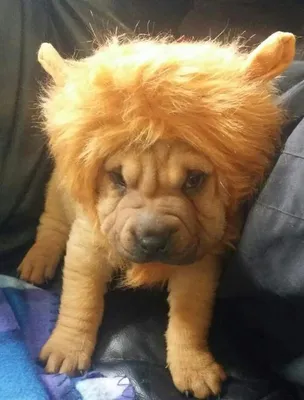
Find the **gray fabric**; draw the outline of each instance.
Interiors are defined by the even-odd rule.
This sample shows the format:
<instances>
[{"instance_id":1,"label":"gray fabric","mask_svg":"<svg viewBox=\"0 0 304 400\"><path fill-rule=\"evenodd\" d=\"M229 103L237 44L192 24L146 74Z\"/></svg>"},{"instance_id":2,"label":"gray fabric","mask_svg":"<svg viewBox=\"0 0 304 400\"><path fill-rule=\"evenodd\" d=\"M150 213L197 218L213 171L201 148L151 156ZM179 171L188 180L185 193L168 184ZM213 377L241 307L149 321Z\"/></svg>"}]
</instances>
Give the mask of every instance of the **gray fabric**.
<instances>
[{"instance_id":1,"label":"gray fabric","mask_svg":"<svg viewBox=\"0 0 304 400\"><path fill-rule=\"evenodd\" d=\"M284 149L264 189L255 204L247 221L246 227L239 248L239 261L242 265L246 265L246 269L254 285L273 292L279 295L304 295L304 120L301 120L287 141Z\"/></svg>"},{"instance_id":2,"label":"gray fabric","mask_svg":"<svg viewBox=\"0 0 304 400\"><path fill-rule=\"evenodd\" d=\"M45 38L46 16L42 2L37 2L36 7L30 7L31 0L26 7L19 0L3 0L1 5L0 20L0 50L1 58L0 79L1 85L0 140L0 190L1 194L0 207L0 242L1 254L0 263L6 260L10 251L17 248L30 240L35 232L37 221L42 209L45 178L47 174L49 163L44 151L44 140L37 129L33 125L34 104L36 97L37 80L41 76L36 57L36 52L40 42Z\"/></svg>"}]
</instances>

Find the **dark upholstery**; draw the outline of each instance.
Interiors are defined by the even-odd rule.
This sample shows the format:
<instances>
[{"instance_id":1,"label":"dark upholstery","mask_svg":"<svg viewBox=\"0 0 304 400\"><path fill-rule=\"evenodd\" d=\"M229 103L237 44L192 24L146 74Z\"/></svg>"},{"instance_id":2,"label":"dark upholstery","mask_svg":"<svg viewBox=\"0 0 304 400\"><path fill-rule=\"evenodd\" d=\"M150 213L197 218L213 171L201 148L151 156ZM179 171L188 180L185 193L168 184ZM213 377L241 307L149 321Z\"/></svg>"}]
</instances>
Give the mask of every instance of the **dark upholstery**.
<instances>
[{"instance_id":1,"label":"dark upholstery","mask_svg":"<svg viewBox=\"0 0 304 400\"><path fill-rule=\"evenodd\" d=\"M182 21L195 2L184 0L112 0L1 0L0 5L0 103L0 273L15 274L19 262L33 241L38 220L43 204L45 186L51 167L43 137L35 123L36 116L35 105L39 81L43 80L43 73L36 60L37 50L42 41L50 41L65 55L75 54L81 56L87 54L91 46L92 32L101 40L108 30L124 32L132 32L137 24L137 30L144 32L147 28L153 33L170 30L177 35ZM255 253L250 244L258 245L256 237L251 235L252 230L261 220L254 207L248 219L241 245L245 248L248 256L242 259L240 251L230 263L224 275L220 289L211 336L212 348L229 373L229 378L223 389L222 400L287 400L304 399L304 381L290 363L302 353L302 310L299 294L292 306L271 286L264 289L273 295L260 296L259 288L260 280L265 283L266 265L263 270L247 260ZM129 376L136 387L138 399L153 400L178 400L184 397L175 390L165 364L164 332L167 320L166 293L145 291L122 291L114 290L107 295L105 317L100 332L100 338L94 358L94 366L108 374L114 374L118 370ZM304 78L304 67L301 62L294 64L285 78L280 83L283 93L282 97L293 118L283 132L286 140L294 128L298 129L301 118L304 114L304 90L301 82ZM190 12L180 30L187 34L187 24L193 28L192 33L200 36L200 23L206 28L206 21L189 20ZM269 233L264 242L271 239L271 222L264 220ZM256 268L260 271L259 280L253 272ZM297 336L289 334L293 329L297 329ZM286 354L286 345L291 339L291 345ZM58 284L49 289L58 291ZM290 370L281 372L287 364ZM285 282L288 287L288 273ZM301 361L297 365L301 371Z\"/></svg>"}]
</instances>

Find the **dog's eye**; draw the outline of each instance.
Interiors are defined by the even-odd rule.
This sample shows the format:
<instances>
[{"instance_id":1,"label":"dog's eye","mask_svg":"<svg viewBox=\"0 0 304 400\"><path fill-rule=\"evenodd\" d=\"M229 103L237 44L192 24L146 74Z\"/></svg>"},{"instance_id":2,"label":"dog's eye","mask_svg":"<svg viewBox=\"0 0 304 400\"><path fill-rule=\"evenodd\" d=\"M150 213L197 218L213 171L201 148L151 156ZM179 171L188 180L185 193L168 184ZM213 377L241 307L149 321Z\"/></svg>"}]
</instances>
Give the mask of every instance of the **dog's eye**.
<instances>
[{"instance_id":1,"label":"dog's eye","mask_svg":"<svg viewBox=\"0 0 304 400\"><path fill-rule=\"evenodd\" d=\"M186 192L190 192L196 190L198 190L200 188L207 176L207 174L201 171L195 171L191 170L193 171L189 171L187 177L183 186L183 190Z\"/></svg>"},{"instance_id":2,"label":"dog's eye","mask_svg":"<svg viewBox=\"0 0 304 400\"><path fill-rule=\"evenodd\" d=\"M126 183L120 170L117 170L109 172L109 175L110 179L113 183L116 186L120 189L125 189L126 187Z\"/></svg>"}]
</instances>

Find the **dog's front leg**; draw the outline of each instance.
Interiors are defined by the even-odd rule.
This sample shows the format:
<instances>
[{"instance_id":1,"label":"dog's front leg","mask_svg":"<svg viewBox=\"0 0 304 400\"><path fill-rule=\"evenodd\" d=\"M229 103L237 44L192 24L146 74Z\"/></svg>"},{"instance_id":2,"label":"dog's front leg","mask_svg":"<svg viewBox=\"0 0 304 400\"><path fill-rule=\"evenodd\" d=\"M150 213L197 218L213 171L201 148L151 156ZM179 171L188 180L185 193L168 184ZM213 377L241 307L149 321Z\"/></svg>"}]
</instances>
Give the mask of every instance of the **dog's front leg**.
<instances>
[{"instance_id":1,"label":"dog's front leg","mask_svg":"<svg viewBox=\"0 0 304 400\"><path fill-rule=\"evenodd\" d=\"M68 243L63 272L63 288L59 316L56 326L51 336L43 348L40 355L41 360L46 362L46 371L53 373L57 372L70 374L78 370L85 370L89 367L96 342L97 332L102 319L104 304L104 294L106 290L106 286L111 274L110 267L104 262L105 258L104 250L100 244L95 242L91 227L85 219L77 218L73 225Z\"/></svg>"},{"instance_id":2,"label":"dog's front leg","mask_svg":"<svg viewBox=\"0 0 304 400\"><path fill-rule=\"evenodd\" d=\"M220 273L220 268L217 259L211 256L207 256L199 263L189 266L178 266L169 281L169 323L167 333L167 360L174 383L181 392L191 392L198 398L203 399L212 394L216 394L220 391L221 383L225 376L224 372L214 359L208 348L208 335L216 289Z\"/></svg>"},{"instance_id":3,"label":"dog's front leg","mask_svg":"<svg viewBox=\"0 0 304 400\"><path fill-rule=\"evenodd\" d=\"M57 268L60 260L63 255L69 235L71 224L66 215L60 192L58 188L59 184L55 172L54 172L49 182L46 196L45 209L41 216L34 245L30 248L19 267L18 270L21 279L34 284L40 285L54 277Z\"/></svg>"}]
</instances>

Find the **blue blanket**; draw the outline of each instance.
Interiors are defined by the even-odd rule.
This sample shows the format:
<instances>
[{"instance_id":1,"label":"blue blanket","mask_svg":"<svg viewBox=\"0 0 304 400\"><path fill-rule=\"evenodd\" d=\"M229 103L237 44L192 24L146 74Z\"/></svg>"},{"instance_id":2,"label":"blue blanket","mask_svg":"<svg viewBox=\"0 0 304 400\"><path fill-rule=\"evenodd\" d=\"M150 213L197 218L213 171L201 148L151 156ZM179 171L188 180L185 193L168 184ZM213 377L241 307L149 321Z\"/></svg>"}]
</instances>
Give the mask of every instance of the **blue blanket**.
<instances>
[{"instance_id":1,"label":"blue blanket","mask_svg":"<svg viewBox=\"0 0 304 400\"><path fill-rule=\"evenodd\" d=\"M25 283L17 279L0 275L0 364L1 368L0 381L0 399L19 400L82 400L118 400L135 399L135 392L128 378L124 376L107 377L96 371L92 371L81 377L71 378L63 374L45 374L43 367L39 364L38 357L39 351L49 336L57 319L59 300L54 294Z\"/></svg>"}]
</instances>

